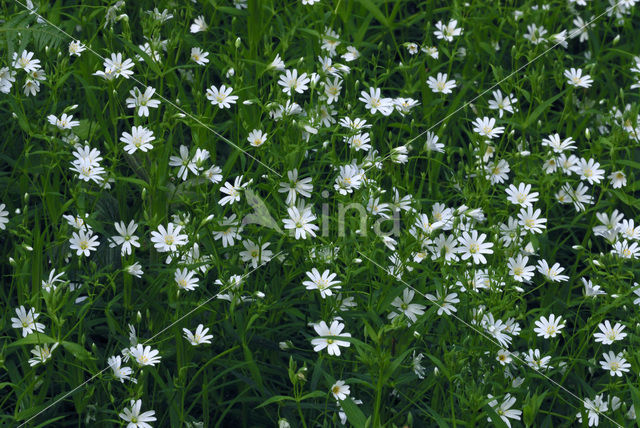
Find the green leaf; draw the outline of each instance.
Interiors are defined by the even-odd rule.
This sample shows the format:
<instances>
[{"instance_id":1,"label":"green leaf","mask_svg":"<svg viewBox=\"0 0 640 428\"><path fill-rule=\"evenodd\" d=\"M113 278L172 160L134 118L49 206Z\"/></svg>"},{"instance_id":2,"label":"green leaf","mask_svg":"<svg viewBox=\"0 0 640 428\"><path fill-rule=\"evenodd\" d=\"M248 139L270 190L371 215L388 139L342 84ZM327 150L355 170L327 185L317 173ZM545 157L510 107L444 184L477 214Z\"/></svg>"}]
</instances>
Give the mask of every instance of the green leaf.
<instances>
[{"instance_id":1,"label":"green leaf","mask_svg":"<svg viewBox=\"0 0 640 428\"><path fill-rule=\"evenodd\" d=\"M327 394L326 392L318 391L313 391L313 392L306 394L301 397L300 396L300 401L302 401L311 398L321 397L325 397Z\"/></svg>"},{"instance_id":2,"label":"green leaf","mask_svg":"<svg viewBox=\"0 0 640 428\"><path fill-rule=\"evenodd\" d=\"M346 415L349 422L354 426L359 428L361 427L365 427L366 423L366 418L364 414L361 410L349 396L345 400L341 400L340 404Z\"/></svg>"},{"instance_id":3,"label":"green leaf","mask_svg":"<svg viewBox=\"0 0 640 428\"><path fill-rule=\"evenodd\" d=\"M14 347L26 345L30 345L47 344L55 343L58 341L41 332L37 334L31 334L25 338L19 339L9 344L8 347Z\"/></svg>"},{"instance_id":4,"label":"green leaf","mask_svg":"<svg viewBox=\"0 0 640 428\"><path fill-rule=\"evenodd\" d=\"M271 404L283 401L295 401L294 397L280 395L276 395L268 399L256 407L255 409L261 408L270 404Z\"/></svg>"},{"instance_id":5,"label":"green leaf","mask_svg":"<svg viewBox=\"0 0 640 428\"><path fill-rule=\"evenodd\" d=\"M618 199L627 205L640 209L640 199L638 199L623 192L618 190L614 190L612 191L618 198Z\"/></svg>"},{"instance_id":6,"label":"green leaf","mask_svg":"<svg viewBox=\"0 0 640 428\"><path fill-rule=\"evenodd\" d=\"M494 426L496 426L502 428L507 428L507 426L500 416L497 413L491 406L487 404L485 407L485 409L489 417L494 424Z\"/></svg>"},{"instance_id":7,"label":"green leaf","mask_svg":"<svg viewBox=\"0 0 640 428\"><path fill-rule=\"evenodd\" d=\"M526 129L547 109L557 100L561 97L566 93L567 89L566 89L561 92L557 94L545 101L541 104L527 117L525 121L522 125L522 129Z\"/></svg>"},{"instance_id":8,"label":"green leaf","mask_svg":"<svg viewBox=\"0 0 640 428\"><path fill-rule=\"evenodd\" d=\"M358 0L358 2L370 12L373 17L379 21L383 25L388 28L390 26L388 20L378 7L374 3L372 0Z\"/></svg>"},{"instance_id":9,"label":"green leaf","mask_svg":"<svg viewBox=\"0 0 640 428\"><path fill-rule=\"evenodd\" d=\"M75 356L78 360L85 362L90 360L95 359L93 355L82 346L76 343L65 341L60 342L64 348Z\"/></svg>"}]
</instances>

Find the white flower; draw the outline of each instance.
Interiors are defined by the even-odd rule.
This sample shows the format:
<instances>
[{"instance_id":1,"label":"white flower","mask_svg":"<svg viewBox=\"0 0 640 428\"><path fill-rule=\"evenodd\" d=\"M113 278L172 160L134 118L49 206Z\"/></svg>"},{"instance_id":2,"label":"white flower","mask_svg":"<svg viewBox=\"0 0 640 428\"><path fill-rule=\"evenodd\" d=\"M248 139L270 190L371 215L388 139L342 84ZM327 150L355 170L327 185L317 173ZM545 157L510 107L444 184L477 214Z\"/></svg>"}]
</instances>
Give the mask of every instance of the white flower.
<instances>
[{"instance_id":1,"label":"white flower","mask_svg":"<svg viewBox=\"0 0 640 428\"><path fill-rule=\"evenodd\" d=\"M151 422L156 421L156 418L154 417L155 411L147 411L143 413L140 413L141 409L142 401L137 399L137 401L131 400L131 409L125 408L122 413L119 414L119 417L128 423L127 428L152 428L152 426L146 422Z\"/></svg>"},{"instance_id":2,"label":"white flower","mask_svg":"<svg viewBox=\"0 0 640 428\"><path fill-rule=\"evenodd\" d=\"M0 230L5 230L6 228L6 224L9 222L8 217L8 211L5 210L6 206L5 204L0 204Z\"/></svg>"},{"instance_id":3,"label":"white flower","mask_svg":"<svg viewBox=\"0 0 640 428\"><path fill-rule=\"evenodd\" d=\"M507 200L512 203L518 205L522 207L530 207L533 203L538 201L539 192L531 192L531 184L520 183L517 188L512 184L505 190L508 196Z\"/></svg>"},{"instance_id":4,"label":"white flower","mask_svg":"<svg viewBox=\"0 0 640 428\"><path fill-rule=\"evenodd\" d=\"M552 369L553 367L549 365L551 358L550 356L540 357L540 353L539 349L529 349L528 353L525 357L526 363L531 367L536 370L547 369Z\"/></svg>"},{"instance_id":5,"label":"white flower","mask_svg":"<svg viewBox=\"0 0 640 428\"><path fill-rule=\"evenodd\" d=\"M65 272L61 272L56 274L56 269L52 269L47 280L42 280L41 285L44 291L49 292L53 292L56 288L56 282L65 282L61 278Z\"/></svg>"},{"instance_id":6,"label":"white flower","mask_svg":"<svg viewBox=\"0 0 640 428\"><path fill-rule=\"evenodd\" d=\"M435 134L428 130L427 135L427 139L424 146L424 149L428 151L433 151L441 153L444 153L444 144L442 143L438 143L439 137Z\"/></svg>"},{"instance_id":7,"label":"white flower","mask_svg":"<svg viewBox=\"0 0 640 428\"><path fill-rule=\"evenodd\" d=\"M333 294L331 289L337 290L341 288L341 286L335 284L340 284L340 280L333 280L338 275L330 272L327 268L322 274L314 267L311 271L305 272L309 280L303 281L302 285L305 285L307 290L312 290L317 289L323 299Z\"/></svg>"},{"instance_id":8,"label":"white flower","mask_svg":"<svg viewBox=\"0 0 640 428\"><path fill-rule=\"evenodd\" d=\"M371 87L368 94L366 91L361 91L361 95L359 100L365 103L365 108L369 109L370 113L374 114L378 111L385 116L389 116L393 112L394 106L392 100L389 98L382 98L380 89L378 88Z\"/></svg>"},{"instance_id":9,"label":"white flower","mask_svg":"<svg viewBox=\"0 0 640 428\"><path fill-rule=\"evenodd\" d=\"M35 321L40 314L35 312L33 308L28 310L27 312L23 305L15 309L18 318L12 317L11 319L13 328L22 328L22 336L25 337L30 334L34 332L38 332L43 333L44 331L45 325Z\"/></svg>"},{"instance_id":10,"label":"white flower","mask_svg":"<svg viewBox=\"0 0 640 428\"><path fill-rule=\"evenodd\" d=\"M366 133L362 133L349 137L346 141L350 148L352 148L359 152L360 150L369 151L371 148L370 139L370 135L367 131Z\"/></svg>"},{"instance_id":11,"label":"white flower","mask_svg":"<svg viewBox=\"0 0 640 428\"><path fill-rule=\"evenodd\" d=\"M435 302L438 307L437 315L442 315L444 312L446 315L450 315L454 312L457 312L457 308L453 304L459 303L458 294L454 293L446 294L443 299L441 295L439 290L436 290L436 296L429 294L424 295L431 301Z\"/></svg>"},{"instance_id":12,"label":"white flower","mask_svg":"<svg viewBox=\"0 0 640 428\"><path fill-rule=\"evenodd\" d=\"M572 137L564 138L566 139L562 140L558 133L550 135L542 140L542 146L548 146L552 148L555 153L561 153L567 150L572 150L576 149L575 142Z\"/></svg>"},{"instance_id":13,"label":"white flower","mask_svg":"<svg viewBox=\"0 0 640 428\"><path fill-rule=\"evenodd\" d=\"M527 208L521 208L521 209L518 215L519 220L519 224L526 230L534 234L538 233L542 233L542 229L546 229L546 225L547 219L540 217L542 211L539 209L534 210L532 206L528 206Z\"/></svg>"},{"instance_id":14,"label":"white flower","mask_svg":"<svg viewBox=\"0 0 640 428\"><path fill-rule=\"evenodd\" d=\"M608 177L610 180L612 187L615 189L623 187L627 185L627 178L623 171L618 170L611 173Z\"/></svg>"},{"instance_id":15,"label":"white flower","mask_svg":"<svg viewBox=\"0 0 640 428\"><path fill-rule=\"evenodd\" d=\"M281 71L285 69L285 64L283 60L281 59L280 54L277 54L274 60L269 64L268 68L272 68L276 70Z\"/></svg>"},{"instance_id":16,"label":"white flower","mask_svg":"<svg viewBox=\"0 0 640 428\"><path fill-rule=\"evenodd\" d=\"M329 78L324 84L324 88L325 94L327 98L327 104L331 104L338 100L342 86L341 87L342 80L338 77L334 77L333 83Z\"/></svg>"},{"instance_id":17,"label":"white flower","mask_svg":"<svg viewBox=\"0 0 640 428\"><path fill-rule=\"evenodd\" d=\"M158 350L152 350L150 346L145 347L141 344L136 345L129 348L130 357L134 359L141 366L145 366L149 365L153 366L159 363L161 358Z\"/></svg>"},{"instance_id":18,"label":"white flower","mask_svg":"<svg viewBox=\"0 0 640 428\"><path fill-rule=\"evenodd\" d=\"M513 106L518 100L511 94L505 97L504 97L499 89L492 92L494 100L489 100L488 107L493 110L498 110L499 116L501 119L503 116L503 112L506 111L512 114L514 113L515 109Z\"/></svg>"},{"instance_id":19,"label":"white flower","mask_svg":"<svg viewBox=\"0 0 640 428\"><path fill-rule=\"evenodd\" d=\"M480 263L484 265L487 261L483 254L493 254L493 250L490 249L494 244L490 242L484 242L487 236L486 234L481 234L479 237L477 230L472 230L470 235L467 231L462 233L462 236L458 238L460 245L457 250L462 254L460 259L466 260L472 257L475 264Z\"/></svg>"},{"instance_id":20,"label":"white flower","mask_svg":"<svg viewBox=\"0 0 640 428\"><path fill-rule=\"evenodd\" d=\"M210 180L213 184L215 184L219 183L222 179L222 170L219 166L214 165L202 174L206 177L206 178Z\"/></svg>"},{"instance_id":21,"label":"white flower","mask_svg":"<svg viewBox=\"0 0 640 428\"><path fill-rule=\"evenodd\" d=\"M122 359L120 355L114 356L109 357L107 361L113 372L114 377L124 383L125 380L130 380L136 382L136 379L132 379L131 375L134 371L129 367L125 367L127 366L122 367Z\"/></svg>"},{"instance_id":22,"label":"white flower","mask_svg":"<svg viewBox=\"0 0 640 428\"><path fill-rule=\"evenodd\" d=\"M191 50L190 59L195 62L199 65L204 65L209 62L209 59L206 57L210 54L198 47L193 47Z\"/></svg>"},{"instance_id":23,"label":"white flower","mask_svg":"<svg viewBox=\"0 0 640 428\"><path fill-rule=\"evenodd\" d=\"M47 360L51 358L53 350L58 346L58 342L55 342L50 349L48 344L45 343L43 346L36 345L30 352L35 356L28 360L30 366L35 366L39 364L44 364Z\"/></svg>"},{"instance_id":24,"label":"white flower","mask_svg":"<svg viewBox=\"0 0 640 428\"><path fill-rule=\"evenodd\" d=\"M599 168L600 164L593 159L587 160L583 158L578 161L578 164L573 167L573 170L580 176L582 180L587 180L590 184L599 183L604 177L604 170Z\"/></svg>"},{"instance_id":25,"label":"white flower","mask_svg":"<svg viewBox=\"0 0 640 428\"><path fill-rule=\"evenodd\" d=\"M508 162L503 159L496 162L489 162L485 167L486 174L485 178L489 180L493 184L502 183L508 179L508 173L510 172L510 168Z\"/></svg>"},{"instance_id":26,"label":"white flower","mask_svg":"<svg viewBox=\"0 0 640 428\"><path fill-rule=\"evenodd\" d=\"M262 132L261 130L255 129L253 131L249 133L247 139L252 146L257 147L258 147L264 144L267 138L267 134Z\"/></svg>"},{"instance_id":27,"label":"white flower","mask_svg":"<svg viewBox=\"0 0 640 428\"><path fill-rule=\"evenodd\" d=\"M128 108L138 108L137 113L139 117L148 117L150 112L149 108L157 108L160 104L160 100L151 99L155 93L155 88L147 86L143 94L137 87L129 91L131 96L125 100Z\"/></svg>"},{"instance_id":28,"label":"white flower","mask_svg":"<svg viewBox=\"0 0 640 428\"><path fill-rule=\"evenodd\" d=\"M181 145L179 149L180 153L180 156L170 156L169 161L169 166L179 167L178 171L177 176L183 180L186 180L190 170L193 174L198 175L199 169L194 159L190 157L189 149L186 145Z\"/></svg>"},{"instance_id":29,"label":"white flower","mask_svg":"<svg viewBox=\"0 0 640 428\"><path fill-rule=\"evenodd\" d=\"M50 124L57 126L61 130L67 129L71 129L79 125L81 123L77 120L73 120L73 116L63 113L59 119L54 115L49 115L47 118Z\"/></svg>"},{"instance_id":30,"label":"white flower","mask_svg":"<svg viewBox=\"0 0 640 428\"><path fill-rule=\"evenodd\" d=\"M183 328L184 335L191 345L195 346L206 343L211 344L211 340L209 340L213 338L213 335L208 335L209 328L204 328L203 324L199 324L196 329L195 333L191 333L191 331L186 328Z\"/></svg>"},{"instance_id":31,"label":"white flower","mask_svg":"<svg viewBox=\"0 0 640 428\"><path fill-rule=\"evenodd\" d=\"M551 314L548 319L542 315L539 320L535 321L536 328L534 328L534 332L546 339L550 338L555 338L556 336L565 325L564 323L561 324L562 316L556 318L554 314Z\"/></svg>"},{"instance_id":32,"label":"white flower","mask_svg":"<svg viewBox=\"0 0 640 428\"><path fill-rule=\"evenodd\" d=\"M528 32L523 37L528 40L535 45L545 41L544 37L547 33L547 31L544 27L540 26L539 28L536 24L531 24L527 26Z\"/></svg>"},{"instance_id":33,"label":"white flower","mask_svg":"<svg viewBox=\"0 0 640 428\"><path fill-rule=\"evenodd\" d=\"M132 254L132 246L139 248L140 244L138 241L138 237L134 235L135 232L138 226L133 219L126 227L124 222L114 223L115 227L120 236L112 236L110 245L111 249L117 245L122 245L121 252L122 256Z\"/></svg>"},{"instance_id":34,"label":"white flower","mask_svg":"<svg viewBox=\"0 0 640 428\"><path fill-rule=\"evenodd\" d=\"M628 335L622 332L626 326L617 323L612 327L609 320L605 320L604 322L599 324L598 326L600 333L594 333L595 342L600 342L604 345L611 345L615 341L624 339Z\"/></svg>"},{"instance_id":35,"label":"white flower","mask_svg":"<svg viewBox=\"0 0 640 428\"><path fill-rule=\"evenodd\" d=\"M146 152L154 147L150 142L155 140L155 138L152 131L142 126L133 126L131 133L125 132L124 131L119 141L125 143L124 149L128 154L132 154L138 149L144 152Z\"/></svg>"},{"instance_id":36,"label":"white flower","mask_svg":"<svg viewBox=\"0 0 640 428\"><path fill-rule=\"evenodd\" d=\"M99 244L97 236L93 236L93 232L90 230L87 231L81 230L78 232L73 232L72 236L69 241L70 243L70 249L75 250L77 255L83 255L87 257L90 256L90 251L96 251Z\"/></svg>"},{"instance_id":37,"label":"white flower","mask_svg":"<svg viewBox=\"0 0 640 428\"><path fill-rule=\"evenodd\" d=\"M79 57L82 52L86 49L85 45L80 42L81 41L74 40L69 43L68 49L69 53L70 56L75 55Z\"/></svg>"},{"instance_id":38,"label":"white flower","mask_svg":"<svg viewBox=\"0 0 640 428\"><path fill-rule=\"evenodd\" d=\"M304 209L301 214L297 207L289 207L287 211L289 215L290 219L283 219L284 227L286 229L290 229L295 231L295 239L306 239L306 235L307 233L313 237L317 236L314 231L320 228L312 223L316 218L309 208Z\"/></svg>"},{"instance_id":39,"label":"white flower","mask_svg":"<svg viewBox=\"0 0 640 428\"><path fill-rule=\"evenodd\" d=\"M453 41L453 38L462 35L462 29L457 27L457 20L450 20L446 26L439 20L435 25L437 29L433 34L439 39L444 39L449 42Z\"/></svg>"},{"instance_id":40,"label":"white flower","mask_svg":"<svg viewBox=\"0 0 640 428\"><path fill-rule=\"evenodd\" d=\"M618 376L622 378L623 372L628 372L631 365L623 357L623 353L616 354L612 351L603 354L604 361L600 361L601 367L605 370L609 370L611 376Z\"/></svg>"},{"instance_id":41,"label":"white flower","mask_svg":"<svg viewBox=\"0 0 640 428\"><path fill-rule=\"evenodd\" d=\"M174 279L180 289L190 291L196 290L194 289L198 287L198 279L195 271L190 271L186 268L182 269L177 268L174 274Z\"/></svg>"},{"instance_id":42,"label":"white flower","mask_svg":"<svg viewBox=\"0 0 640 428\"><path fill-rule=\"evenodd\" d=\"M261 245L258 244L249 239L242 242L244 247L245 247L245 251L241 251L239 254L244 262L250 261L254 269L257 268L260 263L265 263L271 260L273 252L266 248L270 245L269 241Z\"/></svg>"},{"instance_id":43,"label":"white flower","mask_svg":"<svg viewBox=\"0 0 640 428\"><path fill-rule=\"evenodd\" d=\"M359 58L360 54L356 48L352 46L348 46L347 48L347 52L341 56L345 61L350 62L355 60Z\"/></svg>"},{"instance_id":44,"label":"white flower","mask_svg":"<svg viewBox=\"0 0 640 428\"><path fill-rule=\"evenodd\" d=\"M559 282L566 281L570 278L565 275L560 275L565 269L559 265L561 264L556 263L550 268L546 260L543 259L538 262L538 271L543 275L549 280L555 282Z\"/></svg>"},{"instance_id":45,"label":"white flower","mask_svg":"<svg viewBox=\"0 0 640 428\"><path fill-rule=\"evenodd\" d=\"M432 260L436 260L444 255L445 260L447 263L459 260L458 254L457 242L457 238L453 234L446 236L443 232L437 237L432 240L432 245L428 247L432 254ZM414 261L419 262L415 258Z\"/></svg>"},{"instance_id":46,"label":"white flower","mask_svg":"<svg viewBox=\"0 0 640 428\"><path fill-rule=\"evenodd\" d=\"M313 189L312 178L310 177L298 180L298 173L297 169L293 169L293 170L286 172L290 182L283 182L279 183L280 187L277 192L283 193L287 193L286 204L291 205L295 203L298 194L307 198L311 196L311 192Z\"/></svg>"},{"instance_id":47,"label":"white flower","mask_svg":"<svg viewBox=\"0 0 640 428\"><path fill-rule=\"evenodd\" d=\"M10 70L9 67L2 67L0 70L0 92L7 94L9 93L13 84L15 81L16 70Z\"/></svg>"},{"instance_id":48,"label":"white flower","mask_svg":"<svg viewBox=\"0 0 640 428\"><path fill-rule=\"evenodd\" d=\"M222 109L231 107L231 104L235 104L239 96L231 95L233 88L231 87L226 87L223 83L219 89L213 85L207 89L206 94L206 98L210 101L212 105L216 105Z\"/></svg>"},{"instance_id":49,"label":"white flower","mask_svg":"<svg viewBox=\"0 0 640 428\"><path fill-rule=\"evenodd\" d=\"M512 355L509 351L505 349L502 349L498 351L496 359L503 366L511 363L512 361Z\"/></svg>"},{"instance_id":50,"label":"white flower","mask_svg":"<svg viewBox=\"0 0 640 428\"><path fill-rule=\"evenodd\" d=\"M436 93L440 93L447 94L452 93L452 89L456 87L456 84L454 80L447 81L447 77L448 77L446 73L438 73L436 79L432 76L428 77L427 83L432 92Z\"/></svg>"},{"instance_id":51,"label":"white flower","mask_svg":"<svg viewBox=\"0 0 640 428\"><path fill-rule=\"evenodd\" d=\"M580 68L576 69L571 67L569 70L564 70L564 75L568 80L568 84L576 87L589 88L593 82L590 75L586 74L582 77L582 71Z\"/></svg>"},{"instance_id":52,"label":"white flower","mask_svg":"<svg viewBox=\"0 0 640 428\"><path fill-rule=\"evenodd\" d=\"M584 289L585 296L590 297L594 297L598 295L604 295L607 293L601 290L599 285L593 285L591 280L587 280L586 278L581 278L582 281L584 285L585 291Z\"/></svg>"},{"instance_id":53,"label":"white flower","mask_svg":"<svg viewBox=\"0 0 640 428\"><path fill-rule=\"evenodd\" d=\"M510 428L511 426L509 419L520 420L522 414L522 410L510 409L516 403L516 398L511 396L508 392L505 396L503 401L498 406L498 401L494 399L488 403L496 412L500 417L505 424ZM490 394L487 396L491 399L494 397ZM491 418L487 418L488 421L491 421Z\"/></svg>"},{"instance_id":54,"label":"white flower","mask_svg":"<svg viewBox=\"0 0 640 428\"><path fill-rule=\"evenodd\" d=\"M293 69L294 70L286 70L284 74L281 75L278 84L283 87L283 92L288 95L292 95L292 90L296 92L301 94L305 92L308 88L308 84L310 80L306 73L302 73L299 77L297 70Z\"/></svg>"},{"instance_id":55,"label":"white flower","mask_svg":"<svg viewBox=\"0 0 640 428\"><path fill-rule=\"evenodd\" d=\"M225 182L224 186L220 188L220 192L226 195L228 195L221 198L218 202L221 206L228 204L232 205L236 202L240 201L243 189L250 183L248 182L243 184L242 181L243 177L242 175L235 178L233 186L230 182Z\"/></svg>"},{"instance_id":56,"label":"white flower","mask_svg":"<svg viewBox=\"0 0 640 428\"><path fill-rule=\"evenodd\" d=\"M23 50L18 58L18 56L16 52L13 53L13 58L14 60L12 66L16 69L21 69L28 73L40 69L40 60L35 58L34 57L34 53Z\"/></svg>"},{"instance_id":57,"label":"white flower","mask_svg":"<svg viewBox=\"0 0 640 428\"><path fill-rule=\"evenodd\" d=\"M344 380L338 380L331 388L331 392L333 396L336 400L344 400L350 393L350 386L346 384Z\"/></svg>"},{"instance_id":58,"label":"white flower","mask_svg":"<svg viewBox=\"0 0 640 428\"><path fill-rule=\"evenodd\" d=\"M412 354L412 360L411 365L414 372L419 379L424 379L426 373L426 369L422 366L421 362L424 357L423 353L419 353L416 356L415 349Z\"/></svg>"},{"instance_id":59,"label":"white flower","mask_svg":"<svg viewBox=\"0 0 640 428\"><path fill-rule=\"evenodd\" d=\"M517 258L509 258L508 262L509 274L513 276L516 281L523 282L529 282L534 275L535 270L535 266L527 266L529 258L520 254L519 254Z\"/></svg>"},{"instance_id":60,"label":"white flower","mask_svg":"<svg viewBox=\"0 0 640 428\"><path fill-rule=\"evenodd\" d=\"M229 217L224 217L223 221L219 224L222 230L213 232L213 236L215 240L222 239L222 243L224 248L228 246L233 246L236 239L240 239L240 234L242 227L238 225L238 223L236 220L236 214L233 214Z\"/></svg>"},{"instance_id":61,"label":"white flower","mask_svg":"<svg viewBox=\"0 0 640 428\"><path fill-rule=\"evenodd\" d=\"M342 333L345 326L344 324L336 320L334 320L329 327L325 321L313 325L314 329L319 336L329 336L312 339L311 343L314 347L314 351L319 352L326 348L329 355L341 356L340 347L350 347L350 342L342 340L339 338L351 337L351 333Z\"/></svg>"},{"instance_id":62,"label":"white flower","mask_svg":"<svg viewBox=\"0 0 640 428\"><path fill-rule=\"evenodd\" d=\"M143 272L141 268L141 266L139 262L135 262L134 264L130 265L125 268L125 271L131 275L135 276L138 278L142 277Z\"/></svg>"},{"instance_id":63,"label":"white flower","mask_svg":"<svg viewBox=\"0 0 640 428\"><path fill-rule=\"evenodd\" d=\"M339 167L339 176L335 179L334 189L343 195L349 194L361 187L364 172L355 165L351 164Z\"/></svg>"},{"instance_id":64,"label":"white flower","mask_svg":"<svg viewBox=\"0 0 640 428\"><path fill-rule=\"evenodd\" d=\"M588 426L598 426L599 422L599 415L607 411L608 407L607 402L602 399L603 395L602 394L596 395L593 401L589 399L584 399L584 406L588 413ZM580 411L577 416L579 423L582 423L582 414Z\"/></svg>"},{"instance_id":65,"label":"white flower","mask_svg":"<svg viewBox=\"0 0 640 428\"><path fill-rule=\"evenodd\" d=\"M418 45L415 43L411 42L406 44L406 47L409 53L409 54L414 55L418 53Z\"/></svg>"},{"instance_id":66,"label":"white flower","mask_svg":"<svg viewBox=\"0 0 640 428\"><path fill-rule=\"evenodd\" d=\"M482 136L492 139L501 135L504 131L504 127L495 127L496 120L493 118L484 117L482 118L476 118L473 124L474 126L473 131L477 133Z\"/></svg>"},{"instance_id":67,"label":"white flower","mask_svg":"<svg viewBox=\"0 0 640 428\"><path fill-rule=\"evenodd\" d=\"M635 259L639 257L640 251L640 247L636 242L632 242L630 246L627 240L622 240L624 241L619 241L614 244L614 248L611 251L611 253L623 258L630 259Z\"/></svg>"},{"instance_id":68,"label":"white flower","mask_svg":"<svg viewBox=\"0 0 640 428\"><path fill-rule=\"evenodd\" d=\"M176 252L178 247L187 244L189 238L184 234L180 234L183 226L176 226L172 223L168 223L167 228L162 225L158 225L158 231L151 231L151 240L154 244L154 246L158 252Z\"/></svg>"},{"instance_id":69,"label":"white flower","mask_svg":"<svg viewBox=\"0 0 640 428\"><path fill-rule=\"evenodd\" d=\"M208 29L208 25L206 24L204 16L200 15L193 22L190 27L190 32L193 33L203 32L207 30Z\"/></svg>"},{"instance_id":70,"label":"white flower","mask_svg":"<svg viewBox=\"0 0 640 428\"><path fill-rule=\"evenodd\" d=\"M122 58L123 58L121 53L112 53L110 58L105 59L103 63L104 68L104 72L99 71L95 74L110 80L115 77L123 77L127 79L134 74L132 70L134 63L131 59L126 58L123 62Z\"/></svg>"}]
</instances>

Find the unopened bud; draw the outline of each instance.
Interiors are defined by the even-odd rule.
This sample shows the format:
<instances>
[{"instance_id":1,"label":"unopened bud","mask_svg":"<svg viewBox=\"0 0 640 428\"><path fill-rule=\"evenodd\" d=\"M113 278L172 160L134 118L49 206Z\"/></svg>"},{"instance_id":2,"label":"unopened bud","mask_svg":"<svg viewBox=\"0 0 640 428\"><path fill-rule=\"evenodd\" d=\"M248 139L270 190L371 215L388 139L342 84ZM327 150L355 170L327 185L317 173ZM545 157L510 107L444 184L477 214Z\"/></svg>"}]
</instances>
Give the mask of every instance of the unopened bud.
<instances>
[{"instance_id":1,"label":"unopened bud","mask_svg":"<svg viewBox=\"0 0 640 428\"><path fill-rule=\"evenodd\" d=\"M238 37L235 42L235 46L236 48L240 48L242 42L240 37Z\"/></svg>"},{"instance_id":2,"label":"unopened bud","mask_svg":"<svg viewBox=\"0 0 640 428\"><path fill-rule=\"evenodd\" d=\"M306 375L308 370L307 367L301 367L296 374L296 377L301 381L306 381L307 379Z\"/></svg>"}]
</instances>

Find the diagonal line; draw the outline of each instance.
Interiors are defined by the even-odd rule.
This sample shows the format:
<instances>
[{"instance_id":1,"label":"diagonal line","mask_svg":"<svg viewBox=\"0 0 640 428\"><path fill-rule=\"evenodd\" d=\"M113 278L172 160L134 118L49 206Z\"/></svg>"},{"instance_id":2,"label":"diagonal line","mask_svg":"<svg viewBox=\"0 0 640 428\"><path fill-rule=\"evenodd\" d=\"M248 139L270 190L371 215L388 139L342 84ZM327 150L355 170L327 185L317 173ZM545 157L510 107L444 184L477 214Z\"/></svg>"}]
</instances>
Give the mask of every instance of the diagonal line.
<instances>
[{"instance_id":1,"label":"diagonal line","mask_svg":"<svg viewBox=\"0 0 640 428\"><path fill-rule=\"evenodd\" d=\"M512 77L562 43L568 39L572 38L586 28L606 14L627 0L620 0L619 2L610 7L587 23L581 27L574 29L565 39L558 42L547 49L540 54L499 81L489 88L485 90L478 95L455 110L415 137L411 138L408 142L399 147L405 147L454 115L458 112L485 95L505 81ZM379 162L382 162L393 155L393 148L387 155L382 158ZM364 174L374 167L375 163L364 171Z\"/></svg>"},{"instance_id":2,"label":"diagonal line","mask_svg":"<svg viewBox=\"0 0 640 428\"><path fill-rule=\"evenodd\" d=\"M237 145L227 138L222 135L193 115L187 112L179 106L163 96L163 95L157 92L155 94L164 102L170 105L181 113L195 121L199 124L230 145L239 150L249 157L280 177L282 177L282 175ZM65 35L71 40L76 41L76 39L61 28L45 18L34 10L29 8L19 0L13 0L18 4L45 22ZM89 51L104 61L106 58L101 55L88 45L84 45L87 49ZM129 78L144 87L146 90L149 86L143 83L134 76Z\"/></svg>"},{"instance_id":3,"label":"diagonal line","mask_svg":"<svg viewBox=\"0 0 640 428\"><path fill-rule=\"evenodd\" d=\"M79 385L56 400L34 415L18 426L18 428L22 427L35 418L84 386L109 369L111 366L107 366ZM213 295L205 301L166 327L162 330L143 342L142 345L145 345L153 339L183 320L218 296L220 293L225 292L231 288L235 284L231 283L226 288L222 289L216 294ZM268 263L284 252L283 250L272 256L270 260L263 263L242 276L240 280L244 280L249 275Z\"/></svg>"},{"instance_id":4,"label":"diagonal line","mask_svg":"<svg viewBox=\"0 0 640 428\"><path fill-rule=\"evenodd\" d=\"M521 363L530 368L550 382L579 401L580 403L584 403L583 399L578 396L562 385L537 369L537 368L529 366L523 359L507 350L510 356ZM488 335L483 331L475 327L455 314L453 311L449 315L454 318L483 337L499 347L500 349L504 349L504 347L492 337ZM401 282L415 292L422 296L428 301L434 304L444 311L444 307L438 302L429 298L423 293L402 279L396 277ZM384 267L379 264L358 250L357 252L373 264L381 269L386 271ZM610 421L618 427L622 428L622 426L614 420L605 414L594 408L596 412ZM573 407L579 410L581 409L575 406Z\"/></svg>"}]
</instances>

